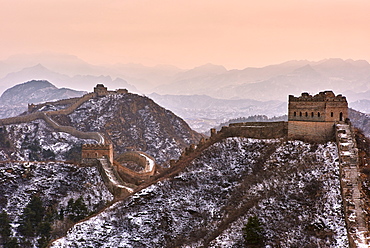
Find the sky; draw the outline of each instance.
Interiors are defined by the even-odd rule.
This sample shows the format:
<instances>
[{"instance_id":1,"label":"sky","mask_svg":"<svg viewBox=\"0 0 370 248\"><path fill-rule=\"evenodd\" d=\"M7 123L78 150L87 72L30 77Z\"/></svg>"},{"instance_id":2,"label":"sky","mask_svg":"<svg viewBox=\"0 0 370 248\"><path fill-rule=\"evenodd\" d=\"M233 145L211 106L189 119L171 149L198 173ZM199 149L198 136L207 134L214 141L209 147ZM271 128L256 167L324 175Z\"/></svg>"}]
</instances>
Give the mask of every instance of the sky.
<instances>
[{"instance_id":1,"label":"sky","mask_svg":"<svg viewBox=\"0 0 370 248\"><path fill-rule=\"evenodd\" d=\"M190 68L208 63L223 65L229 69L240 69L253 66L258 67L293 60L305 59L315 61L327 58L358 59L370 60L370 0L196 0L31 0L0 0L0 61L14 54L49 52L64 53L74 55L87 62L95 64L132 63L141 63L145 65L169 64L184 68Z\"/></svg>"}]
</instances>

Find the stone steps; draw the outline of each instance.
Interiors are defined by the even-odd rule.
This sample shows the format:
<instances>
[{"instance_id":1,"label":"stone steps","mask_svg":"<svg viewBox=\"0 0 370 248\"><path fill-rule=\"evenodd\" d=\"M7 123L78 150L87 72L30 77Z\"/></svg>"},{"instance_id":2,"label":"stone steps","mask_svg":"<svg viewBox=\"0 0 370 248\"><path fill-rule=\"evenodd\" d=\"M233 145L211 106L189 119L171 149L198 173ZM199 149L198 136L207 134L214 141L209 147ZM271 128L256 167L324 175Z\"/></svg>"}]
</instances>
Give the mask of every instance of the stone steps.
<instances>
[{"instance_id":1,"label":"stone steps","mask_svg":"<svg viewBox=\"0 0 370 248\"><path fill-rule=\"evenodd\" d=\"M369 239L368 227L366 222L366 218L363 206L363 197L361 193L361 185L359 181L358 152L356 145L356 141L352 132L350 125L346 124L336 124L336 137L340 162L340 169L342 193L343 202L346 221L350 244L350 247L369 247L368 237Z\"/></svg>"}]
</instances>

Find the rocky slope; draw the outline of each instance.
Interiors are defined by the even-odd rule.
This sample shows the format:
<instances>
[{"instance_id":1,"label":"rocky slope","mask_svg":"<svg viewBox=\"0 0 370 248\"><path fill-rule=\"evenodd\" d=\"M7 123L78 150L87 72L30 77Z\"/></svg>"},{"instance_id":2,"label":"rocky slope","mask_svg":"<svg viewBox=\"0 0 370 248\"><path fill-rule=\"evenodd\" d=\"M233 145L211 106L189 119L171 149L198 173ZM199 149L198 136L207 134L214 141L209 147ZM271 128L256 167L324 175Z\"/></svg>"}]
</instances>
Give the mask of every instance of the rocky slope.
<instances>
[{"instance_id":1,"label":"rocky slope","mask_svg":"<svg viewBox=\"0 0 370 248\"><path fill-rule=\"evenodd\" d=\"M89 213L98 211L114 198L104 185L97 169L93 167L87 168L83 168L73 164L57 162L8 162L6 163L0 163L0 209L8 214L11 227L12 236L17 237L20 247L39 247L36 242L41 236L30 237L26 237L21 234L19 228L22 222L21 217L30 201L33 196L38 196L41 200L46 211L52 213L52 217L51 225L53 229L50 234L50 238L55 238L60 236L71 224L66 221L62 222L60 216L62 209L66 209L69 201L72 199L76 200L81 197Z\"/></svg>"},{"instance_id":2,"label":"rocky slope","mask_svg":"<svg viewBox=\"0 0 370 248\"><path fill-rule=\"evenodd\" d=\"M314 145L296 141L288 142L277 140L258 140L242 138L229 138L211 146L184 171L173 178L155 184L135 194L122 202L118 202L97 216L76 225L68 232L67 236L54 242L52 247L243 247L242 229L250 216L258 216L264 231L264 243L270 247L348 247L348 243L341 202L336 144Z\"/></svg>"},{"instance_id":3,"label":"rocky slope","mask_svg":"<svg viewBox=\"0 0 370 248\"><path fill-rule=\"evenodd\" d=\"M8 214L12 233L22 247L38 247L41 243L50 238L55 238L62 234L71 224L71 217L60 217L72 198L76 202L81 196L89 214L105 206L113 197L108 191L95 167L82 168L74 164L60 161L73 160L78 161L81 151L81 144L88 143L96 143L95 140L80 139L66 133L56 131L41 118L30 122L0 126L0 208ZM184 148L200 139L200 135L190 129L186 123L171 112L159 106L148 98L133 94L115 94L102 97L91 99L83 104L69 115L58 115L53 117L59 124L72 126L82 131L98 131L102 133L113 142L117 153L129 150L140 150L151 154L160 164L172 159L177 159ZM24 217L25 210L35 196L40 197L45 211L50 212L49 220L41 225L51 222L52 232L46 237L38 235L28 236L20 232ZM50 103L47 108L43 107L34 111L41 111L58 110L65 106ZM0 236L0 247L3 242Z\"/></svg>"},{"instance_id":4,"label":"rocky slope","mask_svg":"<svg viewBox=\"0 0 370 248\"><path fill-rule=\"evenodd\" d=\"M98 131L104 134L108 140L113 142L116 154L132 150L143 151L154 157L160 165L171 159L178 159L183 149L193 143L198 142L201 137L199 133L193 132L184 121L169 111L161 107L148 98L133 94L115 94L102 97L91 99L84 103L69 115L58 115L53 117L60 125L71 126L83 132ZM66 133L57 132L42 120L38 120L28 123L8 125L0 129L1 136L0 142L3 148L0 154L0 160L43 161L52 159L63 160L78 159L78 154L82 143L95 143L95 140L82 140ZM64 106L50 103L47 108L43 107L37 111L57 110Z\"/></svg>"},{"instance_id":5,"label":"rocky slope","mask_svg":"<svg viewBox=\"0 0 370 248\"><path fill-rule=\"evenodd\" d=\"M27 123L8 125L0 128L0 161L44 161L57 160L61 161L70 160L78 160L81 152L81 145L85 143L96 143L96 140L89 140L79 139L69 134L61 132L57 132L42 120L37 120Z\"/></svg>"},{"instance_id":6,"label":"rocky slope","mask_svg":"<svg viewBox=\"0 0 370 248\"><path fill-rule=\"evenodd\" d=\"M349 109L349 118L354 127L355 127L363 131L364 135L370 138L370 115L362 113L353 109Z\"/></svg>"},{"instance_id":7,"label":"rocky slope","mask_svg":"<svg viewBox=\"0 0 370 248\"><path fill-rule=\"evenodd\" d=\"M83 104L68 116L59 116L62 122L64 120L69 124L81 131L98 131L104 133L113 142L115 151L118 153L133 150L143 151L155 158L160 165L171 159L177 159L181 153L183 149L193 143L197 143L201 137L199 134L191 130L189 126L180 118L175 115L171 112L159 106L149 98L133 94L117 94L89 100Z\"/></svg>"}]
</instances>

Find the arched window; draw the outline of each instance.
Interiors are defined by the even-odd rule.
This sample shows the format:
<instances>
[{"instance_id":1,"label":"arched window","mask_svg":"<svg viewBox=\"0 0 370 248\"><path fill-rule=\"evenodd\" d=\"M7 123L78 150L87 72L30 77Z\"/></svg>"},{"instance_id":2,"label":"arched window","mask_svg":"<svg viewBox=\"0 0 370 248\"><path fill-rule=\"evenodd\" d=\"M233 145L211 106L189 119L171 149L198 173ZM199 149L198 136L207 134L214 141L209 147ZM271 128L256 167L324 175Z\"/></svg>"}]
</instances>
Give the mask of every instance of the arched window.
<instances>
[{"instance_id":1,"label":"arched window","mask_svg":"<svg viewBox=\"0 0 370 248\"><path fill-rule=\"evenodd\" d=\"M302 117L302 112L300 112L300 117Z\"/></svg>"},{"instance_id":2,"label":"arched window","mask_svg":"<svg viewBox=\"0 0 370 248\"><path fill-rule=\"evenodd\" d=\"M306 111L305 116L308 117L308 112L307 113Z\"/></svg>"},{"instance_id":3,"label":"arched window","mask_svg":"<svg viewBox=\"0 0 370 248\"><path fill-rule=\"evenodd\" d=\"M343 121L343 113L341 111L339 117L340 121Z\"/></svg>"},{"instance_id":4,"label":"arched window","mask_svg":"<svg viewBox=\"0 0 370 248\"><path fill-rule=\"evenodd\" d=\"M314 112L311 112L311 117L314 117Z\"/></svg>"},{"instance_id":5,"label":"arched window","mask_svg":"<svg viewBox=\"0 0 370 248\"><path fill-rule=\"evenodd\" d=\"M320 112L317 113L318 117L320 117Z\"/></svg>"},{"instance_id":6,"label":"arched window","mask_svg":"<svg viewBox=\"0 0 370 248\"><path fill-rule=\"evenodd\" d=\"M335 116L334 115L333 111L332 113L331 111L331 117Z\"/></svg>"},{"instance_id":7,"label":"arched window","mask_svg":"<svg viewBox=\"0 0 370 248\"><path fill-rule=\"evenodd\" d=\"M294 117L296 117L296 112L294 112Z\"/></svg>"}]
</instances>

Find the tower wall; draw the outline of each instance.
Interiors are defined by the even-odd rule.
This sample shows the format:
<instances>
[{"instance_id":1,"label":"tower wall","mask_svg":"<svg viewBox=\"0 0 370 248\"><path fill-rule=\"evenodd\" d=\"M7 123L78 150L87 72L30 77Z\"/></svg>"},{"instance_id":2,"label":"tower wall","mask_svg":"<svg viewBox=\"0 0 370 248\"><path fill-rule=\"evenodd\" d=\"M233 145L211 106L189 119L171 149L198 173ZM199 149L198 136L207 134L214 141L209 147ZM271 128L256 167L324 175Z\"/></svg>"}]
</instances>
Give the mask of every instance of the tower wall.
<instances>
[{"instance_id":1,"label":"tower wall","mask_svg":"<svg viewBox=\"0 0 370 248\"><path fill-rule=\"evenodd\" d=\"M336 95L331 91L325 91L313 96L303 92L300 97L289 96L288 117L288 138L294 139L298 139L317 142L325 142L334 138L334 124L337 123L344 122L348 117L348 104L345 97L341 95Z\"/></svg>"}]
</instances>

